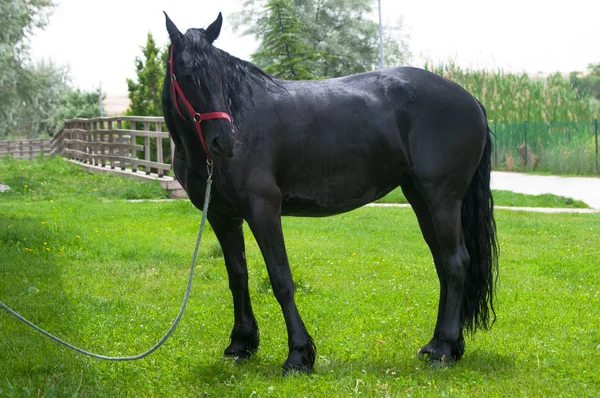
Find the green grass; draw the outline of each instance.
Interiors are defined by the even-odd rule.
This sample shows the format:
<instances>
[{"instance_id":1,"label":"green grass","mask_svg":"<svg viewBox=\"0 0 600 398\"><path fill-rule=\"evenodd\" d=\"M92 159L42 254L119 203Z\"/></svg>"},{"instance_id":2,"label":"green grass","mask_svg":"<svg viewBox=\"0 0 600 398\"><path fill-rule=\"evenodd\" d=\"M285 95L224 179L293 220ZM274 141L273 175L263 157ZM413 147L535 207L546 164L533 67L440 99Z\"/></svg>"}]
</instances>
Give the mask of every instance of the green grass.
<instances>
[{"instance_id":1,"label":"green grass","mask_svg":"<svg viewBox=\"0 0 600 398\"><path fill-rule=\"evenodd\" d=\"M269 287L260 251L246 227L251 296L261 332L261 347L255 357L238 365L222 357L233 321L231 296L217 240L209 227L204 237L190 303L179 328L165 346L146 359L128 363L111 363L88 358L55 344L5 313L0 313L0 397L41 396L111 397L116 396L234 396L321 397L344 396L595 396L600 387L600 275L597 270L600 253L600 214L548 214L496 211L502 255L498 294L498 319L492 330L467 338L467 351L462 361L451 368L434 370L414 357L418 347L428 341L434 327L438 284L431 258L410 208L368 208L334 217L318 219L284 218L288 251L298 289L296 299L304 320L319 349L314 375L282 378L280 368L287 354L284 320ZM0 202L0 300L48 330L86 349L109 355L130 355L145 350L162 336L179 310L201 213L186 201L150 202L105 201L93 192L32 201L27 194Z\"/></svg>"},{"instance_id":2,"label":"green grass","mask_svg":"<svg viewBox=\"0 0 600 398\"><path fill-rule=\"evenodd\" d=\"M499 206L526 207L562 208L590 208L587 204L582 201L566 197L551 194L531 195L516 193L511 191L499 190L493 190L493 196L495 204Z\"/></svg>"},{"instance_id":3,"label":"green grass","mask_svg":"<svg viewBox=\"0 0 600 398\"><path fill-rule=\"evenodd\" d=\"M0 183L10 186L11 190L0 194L0 203L5 202L22 201L35 202L74 197L91 199L98 198L134 199L156 199L169 197L167 193L158 183L135 182L107 174L89 174L80 167L59 157L37 157L34 161L24 160L17 160L7 156L0 158Z\"/></svg>"},{"instance_id":4,"label":"green grass","mask_svg":"<svg viewBox=\"0 0 600 398\"><path fill-rule=\"evenodd\" d=\"M559 196L551 194L533 195L529 195L501 190L493 190L493 196L495 205L500 206L527 207L565 208L589 208L588 205L581 201L566 197ZM400 188L397 188L378 201L380 203L408 203Z\"/></svg>"},{"instance_id":5,"label":"green grass","mask_svg":"<svg viewBox=\"0 0 600 398\"><path fill-rule=\"evenodd\" d=\"M0 194L0 203L20 201L46 201L72 197L94 199L159 199L168 197L168 193L157 183L152 184L133 181L105 174L90 174L84 171L81 167L57 157L44 158L39 157L32 161L26 160L16 160L9 157L0 158L0 183L10 186L11 190ZM501 206L539 207L583 208L589 208L584 202L551 194L537 195L528 195L505 191L493 191L495 204ZM386 203L408 203L399 187L377 202Z\"/></svg>"}]
</instances>

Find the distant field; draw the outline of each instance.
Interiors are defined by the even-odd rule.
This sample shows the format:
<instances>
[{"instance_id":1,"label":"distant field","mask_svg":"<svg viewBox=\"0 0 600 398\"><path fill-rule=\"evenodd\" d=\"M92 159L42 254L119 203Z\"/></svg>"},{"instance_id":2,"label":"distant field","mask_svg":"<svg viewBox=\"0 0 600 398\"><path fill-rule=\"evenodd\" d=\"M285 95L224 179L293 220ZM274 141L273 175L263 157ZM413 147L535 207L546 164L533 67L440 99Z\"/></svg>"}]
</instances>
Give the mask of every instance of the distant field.
<instances>
[{"instance_id":1,"label":"distant field","mask_svg":"<svg viewBox=\"0 0 600 398\"><path fill-rule=\"evenodd\" d=\"M144 360L128 363L109 363L81 356L47 340L4 312L0 312L0 397L40 396L109 397L117 396L312 397L353 396L564 396L593 397L600 389L600 275L597 268L600 255L600 214L543 214L497 210L498 235L501 247L497 321L491 331L467 338L467 351L462 361L449 369L432 369L414 356L418 347L428 341L434 326L438 284L431 258L410 208L365 208L335 217L318 219L284 218L284 231L295 280L298 306L319 350L314 375L282 378L280 368L286 356L285 329L281 312L272 292L258 247L246 227L251 296L261 332L261 347L255 357L238 365L222 357L232 325L232 306L222 254L210 227L204 237L190 303L179 328L163 348ZM86 349L110 355L131 355L150 347L164 332L179 310L201 213L187 201L133 202L120 199L143 189L125 180L119 188L84 174L71 181L71 191L55 190L59 180L43 182L34 172L23 183L34 189L0 197L0 300L45 328Z\"/></svg>"}]
</instances>

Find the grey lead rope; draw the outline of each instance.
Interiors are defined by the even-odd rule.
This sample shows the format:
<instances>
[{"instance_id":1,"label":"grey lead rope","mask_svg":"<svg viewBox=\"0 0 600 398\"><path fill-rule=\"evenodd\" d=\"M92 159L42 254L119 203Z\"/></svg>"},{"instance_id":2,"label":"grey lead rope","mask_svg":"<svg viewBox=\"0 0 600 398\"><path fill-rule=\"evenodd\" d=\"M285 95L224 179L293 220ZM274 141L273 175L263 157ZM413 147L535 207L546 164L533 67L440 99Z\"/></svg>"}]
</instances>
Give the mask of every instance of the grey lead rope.
<instances>
[{"instance_id":1,"label":"grey lead rope","mask_svg":"<svg viewBox=\"0 0 600 398\"><path fill-rule=\"evenodd\" d=\"M45 335L55 341L83 354L99 359L114 361L131 361L143 358L149 355L163 345L172 334L178 325L184 313L189 297L191 290L195 266L198 252L207 216L207 212L210 199L210 194L212 182L212 175L213 167L212 162L208 161L208 177L203 210L200 228L194 252L188 281L182 305L180 311L169 330L166 333L156 344L146 351L140 354L133 356L108 356L96 354L77 347L53 335L37 326L10 308L0 301L0 307L37 331Z\"/></svg>"}]
</instances>

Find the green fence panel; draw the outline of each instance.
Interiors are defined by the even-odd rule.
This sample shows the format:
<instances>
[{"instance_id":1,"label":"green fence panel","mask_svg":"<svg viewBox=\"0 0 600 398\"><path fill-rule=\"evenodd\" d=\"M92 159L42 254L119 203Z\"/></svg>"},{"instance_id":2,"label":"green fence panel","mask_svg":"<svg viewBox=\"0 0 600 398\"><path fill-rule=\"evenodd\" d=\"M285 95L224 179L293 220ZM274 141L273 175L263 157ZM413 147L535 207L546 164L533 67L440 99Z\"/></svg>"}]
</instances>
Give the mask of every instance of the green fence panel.
<instances>
[{"instance_id":1,"label":"green fence panel","mask_svg":"<svg viewBox=\"0 0 600 398\"><path fill-rule=\"evenodd\" d=\"M547 172L557 174L570 174L593 175L599 175L597 142L598 138L598 122L595 120L583 122L552 122L548 123L538 122L506 123L492 125L495 134L494 141L495 145L492 162L495 170Z\"/></svg>"}]
</instances>

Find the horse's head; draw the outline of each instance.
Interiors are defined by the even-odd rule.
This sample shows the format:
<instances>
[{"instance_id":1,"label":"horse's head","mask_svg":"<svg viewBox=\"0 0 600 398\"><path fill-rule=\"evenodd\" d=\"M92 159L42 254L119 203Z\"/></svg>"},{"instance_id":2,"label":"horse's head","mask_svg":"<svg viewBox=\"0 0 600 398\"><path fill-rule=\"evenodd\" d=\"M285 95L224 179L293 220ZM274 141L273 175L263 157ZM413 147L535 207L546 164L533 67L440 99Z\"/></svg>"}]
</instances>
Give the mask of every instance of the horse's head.
<instances>
[{"instance_id":1,"label":"horse's head","mask_svg":"<svg viewBox=\"0 0 600 398\"><path fill-rule=\"evenodd\" d=\"M220 13L215 21L207 29L188 29L185 34L181 33L165 12L167 30L171 40L170 56L165 83L170 85L163 90L163 112L177 119L178 133L189 154L201 145L209 158L227 158L233 156L234 140L229 108L229 101L226 97L225 67L222 53L212 45L219 35L222 24L222 17Z\"/></svg>"}]
</instances>

